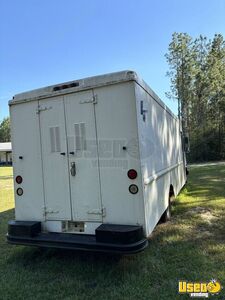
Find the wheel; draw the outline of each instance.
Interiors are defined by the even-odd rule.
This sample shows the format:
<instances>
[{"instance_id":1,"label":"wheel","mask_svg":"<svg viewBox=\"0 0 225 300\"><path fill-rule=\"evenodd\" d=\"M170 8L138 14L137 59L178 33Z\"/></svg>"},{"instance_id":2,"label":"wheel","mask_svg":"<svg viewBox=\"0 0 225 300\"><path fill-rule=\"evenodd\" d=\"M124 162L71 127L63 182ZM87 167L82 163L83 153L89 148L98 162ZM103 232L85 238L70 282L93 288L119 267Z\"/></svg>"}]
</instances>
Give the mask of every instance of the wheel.
<instances>
[{"instance_id":1,"label":"wheel","mask_svg":"<svg viewBox=\"0 0 225 300\"><path fill-rule=\"evenodd\" d=\"M167 209L165 211L162 215L160 219L160 223L165 223L171 219L171 202L169 197L168 203L169 201Z\"/></svg>"}]
</instances>

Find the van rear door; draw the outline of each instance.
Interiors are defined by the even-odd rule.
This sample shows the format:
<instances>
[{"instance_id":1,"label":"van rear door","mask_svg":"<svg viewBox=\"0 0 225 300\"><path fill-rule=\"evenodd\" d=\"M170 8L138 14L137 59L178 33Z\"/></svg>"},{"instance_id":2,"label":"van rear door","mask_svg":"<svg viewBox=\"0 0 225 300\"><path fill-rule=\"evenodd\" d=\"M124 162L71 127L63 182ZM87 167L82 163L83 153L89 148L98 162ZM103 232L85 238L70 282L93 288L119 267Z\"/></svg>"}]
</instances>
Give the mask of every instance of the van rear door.
<instances>
[{"instance_id":1,"label":"van rear door","mask_svg":"<svg viewBox=\"0 0 225 300\"><path fill-rule=\"evenodd\" d=\"M63 96L40 101L39 108L43 169L45 199L45 208L46 220L62 220L85 221L93 221L102 222L102 210L100 194L99 170L96 132L95 109L95 99L91 90L82 92L74 93Z\"/></svg>"},{"instance_id":2,"label":"van rear door","mask_svg":"<svg viewBox=\"0 0 225 300\"><path fill-rule=\"evenodd\" d=\"M68 141L69 165L69 171L71 191L72 215L74 220L85 221L102 221L102 210L100 193L99 170L96 131L95 108L95 98L91 91L85 91L83 92L75 93L64 96L65 102L66 125Z\"/></svg>"},{"instance_id":3,"label":"van rear door","mask_svg":"<svg viewBox=\"0 0 225 300\"><path fill-rule=\"evenodd\" d=\"M40 118L41 141L43 170L43 180L45 200L45 210L46 220L71 220L71 206L70 199L69 176L67 150L66 128L64 112L64 106L63 97L58 97L40 101L38 110Z\"/></svg>"}]
</instances>

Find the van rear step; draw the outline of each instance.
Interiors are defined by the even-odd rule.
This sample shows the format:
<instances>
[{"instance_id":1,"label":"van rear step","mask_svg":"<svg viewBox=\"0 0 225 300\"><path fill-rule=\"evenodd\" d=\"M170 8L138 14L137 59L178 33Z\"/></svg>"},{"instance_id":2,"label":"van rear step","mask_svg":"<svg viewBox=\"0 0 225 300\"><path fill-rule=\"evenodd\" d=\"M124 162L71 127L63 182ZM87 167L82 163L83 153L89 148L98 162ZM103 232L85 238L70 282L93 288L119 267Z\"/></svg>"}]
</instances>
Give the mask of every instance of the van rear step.
<instances>
[{"instance_id":1,"label":"van rear step","mask_svg":"<svg viewBox=\"0 0 225 300\"><path fill-rule=\"evenodd\" d=\"M18 230L18 227L25 226L26 221L21 222L15 221L13 223L9 221L9 228L7 238L9 244L16 244L34 246L57 248L93 251L126 254L132 254L143 250L147 247L148 243L147 239L143 236L143 230L141 226L106 224L100 225L96 230L96 235L77 234L69 233L45 233L36 231L36 235L24 234L26 232ZM34 225L33 223L27 221L27 226ZM37 224L36 228L40 228ZM27 233L31 231L26 230Z\"/></svg>"}]
</instances>

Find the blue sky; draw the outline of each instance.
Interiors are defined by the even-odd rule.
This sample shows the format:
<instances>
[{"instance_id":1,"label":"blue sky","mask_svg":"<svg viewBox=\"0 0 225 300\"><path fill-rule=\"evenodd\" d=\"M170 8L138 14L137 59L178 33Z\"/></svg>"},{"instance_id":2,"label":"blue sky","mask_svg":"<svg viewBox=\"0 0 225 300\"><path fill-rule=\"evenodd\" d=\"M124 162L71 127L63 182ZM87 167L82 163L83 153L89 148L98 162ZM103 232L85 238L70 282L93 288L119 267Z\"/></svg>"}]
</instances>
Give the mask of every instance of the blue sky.
<instances>
[{"instance_id":1,"label":"blue sky","mask_svg":"<svg viewBox=\"0 0 225 300\"><path fill-rule=\"evenodd\" d=\"M14 94L48 85L99 74L112 72L120 70L131 69L137 71L140 75L173 111L176 112L176 103L171 100L166 99L165 94L169 89L169 80L165 75L168 67L164 56L167 50L173 32L186 32L194 37L202 34L212 38L215 33L222 33L225 37L225 0L219 0L128 0L22 0L18 1L8 0L0 0L0 36L1 40L0 47L0 120L8 114L8 101Z\"/></svg>"}]
</instances>

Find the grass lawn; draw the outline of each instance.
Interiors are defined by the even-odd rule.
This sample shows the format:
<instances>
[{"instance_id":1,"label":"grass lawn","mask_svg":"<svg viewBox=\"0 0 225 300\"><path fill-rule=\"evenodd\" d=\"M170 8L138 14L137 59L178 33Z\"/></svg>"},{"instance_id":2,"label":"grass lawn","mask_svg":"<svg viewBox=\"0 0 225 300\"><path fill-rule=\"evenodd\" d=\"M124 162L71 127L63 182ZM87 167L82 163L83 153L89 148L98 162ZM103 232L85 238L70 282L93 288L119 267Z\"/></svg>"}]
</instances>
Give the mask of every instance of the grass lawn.
<instances>
[{"instance_id":1,"label":"grass lawn","mask_svg":"<svg viewBox=\"0 0 225 300\"><path fill-rule=\"evenodd\" d=\"M10 209L14 208L13 187L12 189L13 181L13 174L12 167L0 167L0 214L5 211ZM0 216L0 225L1 223L1 214Z\"/></svg>"},{"instance_id":2,"label":"grass lawn","mask_svg":"<svg viewBox=\"0 0 225 300\"><path fill-rule=\"evenodd\" d=\"M186 186L178 197L173 207L173 217L171 222L157 226L150 239L149 246L144 252L135 255L121 257L109 255L85 253L80 253L72 251L52 250L43 250L20 246L6 245L5 234L7 230L7 221L12 218L14 213L12 207L13 203L11 186L12 180L7 178L12 170L0 168L0 300L15 299L38 299L42 300L55 299L71 300L82 299L110 300L123 299L127 300L146 299L159 300L190 299L189 295L181 295L177 294L178 280L181 279L191 281L208 281L214 278L218 279L225 288L225 164L224 165L193 167L190 171L188 182ZM220 294L211 298L216 299L225 299L225 289Z\"/></svg>"}]
</instances>

